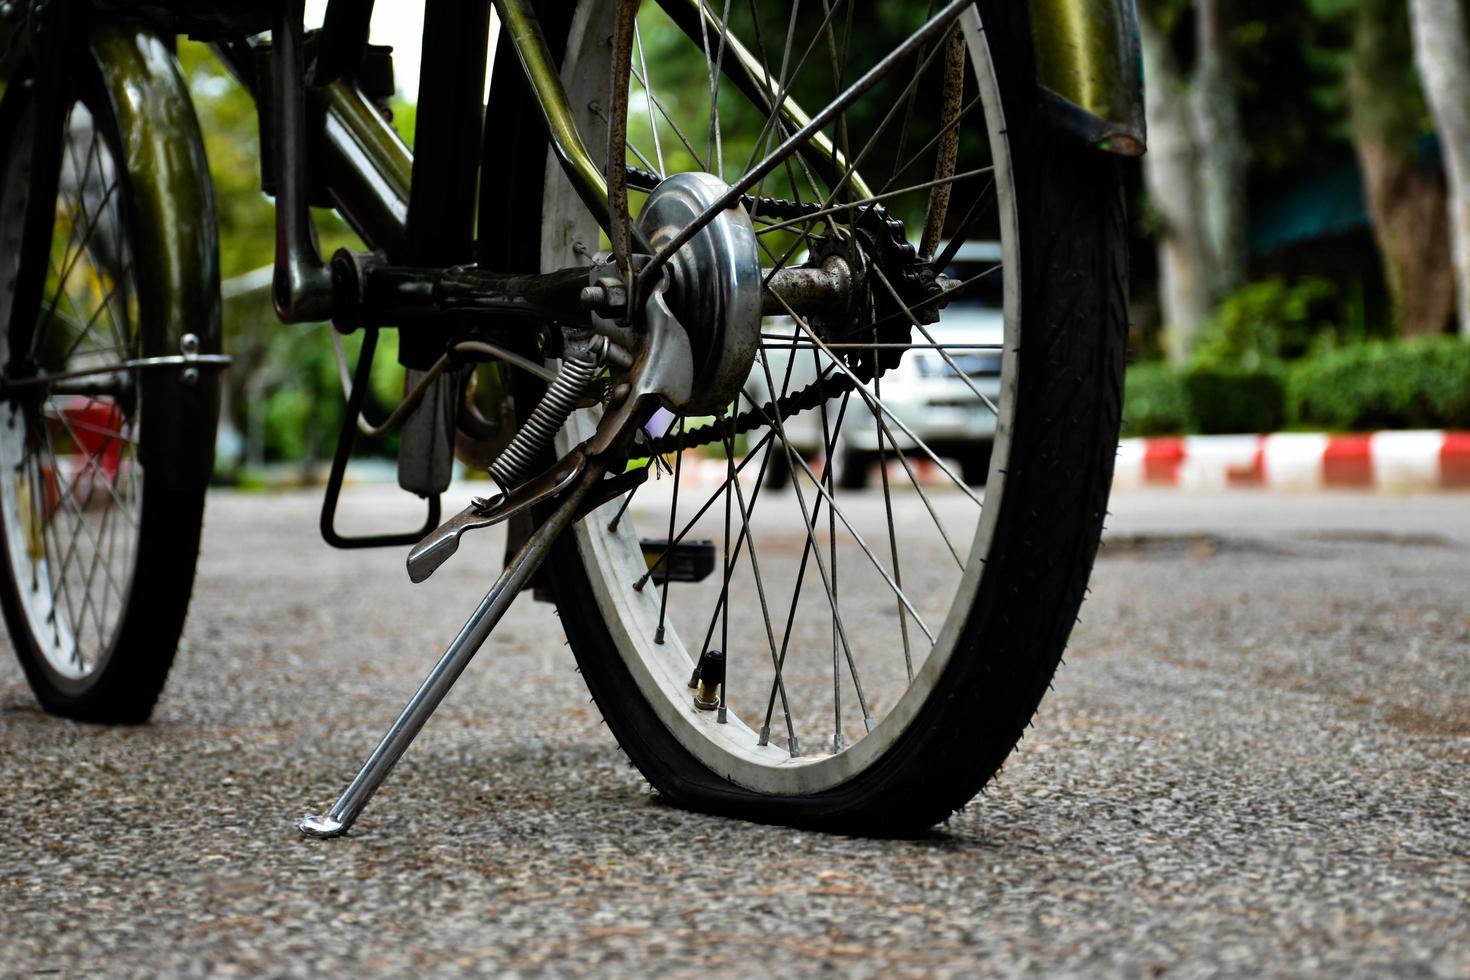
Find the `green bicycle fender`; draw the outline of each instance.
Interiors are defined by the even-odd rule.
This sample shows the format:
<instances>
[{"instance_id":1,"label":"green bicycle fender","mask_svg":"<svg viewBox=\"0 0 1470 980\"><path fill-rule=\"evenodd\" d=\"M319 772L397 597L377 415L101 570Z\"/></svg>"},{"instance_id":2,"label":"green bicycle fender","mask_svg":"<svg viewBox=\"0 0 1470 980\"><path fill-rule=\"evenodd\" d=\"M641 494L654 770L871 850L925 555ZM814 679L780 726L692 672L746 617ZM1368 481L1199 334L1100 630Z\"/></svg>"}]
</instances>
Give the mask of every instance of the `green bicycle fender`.
<instances>
[{"instance_id":1,"label":"green bicycle fender","mask_svg":"<svg viewBox=\"0 0 1470 980\"><path fill-rule=\"evenodd\" d=\"M1042 91L1043 109L1052 123L1099 149L1127 156L1141 155L1146 147L1140 31L1135 0L1030 0L1030 19L1037 78Z\"/></svg>"},{"instance_id":2,"label":"green bicycle fender","mask_svg":"<svg viewBox=\"0 0 1470 980\"><path fill-rule=\"evenodd\" d=\"M119 127L130 185L139 309L145 351L156 356L181 354L185 334L197 337L199 353L220 354L222 338L218 234L212 185L198 121L172 46L150 26L133 20L98 24L88 38L88 48L97 65ZM219 409L217 368L203 367L189 384L182 370L162 369L141 373L145 404L169 406L163 417L151 416L140 451L144 466L169 473L183 485L208 480L213 461L213 444Z\"/></svg>"}]
</instances>

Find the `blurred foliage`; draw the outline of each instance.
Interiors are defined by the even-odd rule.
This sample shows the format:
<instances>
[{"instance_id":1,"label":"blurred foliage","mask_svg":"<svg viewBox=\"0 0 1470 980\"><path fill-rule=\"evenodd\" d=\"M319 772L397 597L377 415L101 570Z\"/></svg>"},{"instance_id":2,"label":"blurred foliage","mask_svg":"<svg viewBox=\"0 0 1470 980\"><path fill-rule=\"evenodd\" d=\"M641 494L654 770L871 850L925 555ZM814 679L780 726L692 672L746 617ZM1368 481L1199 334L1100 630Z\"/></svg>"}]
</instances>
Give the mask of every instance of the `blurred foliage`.
<instances>
[{"instance_id":1,"label":"blurred foliage","mask_svg":"<svg viewBox=\"0 0 1470 980\"><path fill-rule=\"evenodd\" d=\"M1396 343L1374 342L1325 351L1290 367L1288 389L1292 413L1298 423L1342 430L1390 428L1470 428L1470 345L1455 337L1417 338Z\"/></svg>"},{"instance_id":2,"label":"blurred foliage","mask_svg":"<svg viewBox=\"0 0 1470 980\"><path fill-rule=\"evenodd\" d=\"M1293 428L1363 431L1383 429L1470 428L1470 343L1448 336L1394 341L1374 341L1322 348L1293 362L1250 369L1220 365L1192 365L1181 370L1165 363L1135 364L1128 369L1125 393L1125 437L1196 433L1251 433Z\"/></svg>"},{"instance_id":3,"label":"blurred foliage","mask_svg":"<svg viewBox=\"0 0 1470 980\"><path fill-rule=\"evenodd\" d=\"M1178 434L1192 429L1188 403L1181 374L1173 365L1165 362L1135 364L1127 370L1123 414L1124 424L1123 433L1125 437L1135 437Z\"/></svg>"},{"instance_id":4,"label":"blurred foliage","mask_svg":"<svg viewBox=\"0 0 1470 980\"><path fill-rule=\"evenodd\" d=\"M1251 152L1250 184L1253 199L1313 175L1352 154L1350 113L1363 113L1396 128L1409 141L1433 128L1414 68L1405 0L1235 0L1222 4L1229 19L1229 41L1242 122ZM1193 12L1196 0L1140 0L1139 7L1168 39L1180 64L1191 64L1195 45ZM1348 85L1356 46L1372 69L1364 85ZM1361 50L1368 40L1376 44L1372 53ZM1372 31L1357 30L1364 24L1372 24Z\"/></svg>"},{"instance_id":5,"label":"blurred foliage","mask_svg":"<svg viewBox=\"0 0 1470 980\"><path fill-rule=\"evenodd\" d=\"M1182 379L1185 398L1195 431L1206 434L1255 433L1277 431L1287 420L1285 376L1278 364L1268 364L1252 368L1220 365L1195 364L1184 369Z\"/></svg>"},{"instance_id":6,"label":"blurred foliage","mask_svg":"<svg viewBox=\"0 0 1470 980\"><path fill-rule=\"evenodd\" d=\"M1245 285L1224 298L1211 321L1202 327L1192 359L1194 363L1256 369L1278 361L1301 357L1317 346L1342 340L1360 340L1365 338L1342 336L1343 307L1336 284L1321 277L1306 277L1290 285L1278 278Z\"/></svg>"},{"instance_id":7,"label":"blurred foliage","mask_svg":"<svg viewBox=\"0 0 1470 980\"><path fill-rule=\"evenodd\" d=\"M327 325L280 324L271 306L268 278L257 288L239 292L241 277L272 264L274 252L274 209L260 187L259 136L255 102L204 44L180 39L179 55L205 138L219 224L221 272L227 298L224 309L225 349L235 360L226 374L225 420L240 436L238 459L220 460L226 472L241 464L327 457L333 450L342 415L343 397ZM402 372L396 361L396 333L387 331L381 336L366 410L371 418L380 418L401 396ZM364 246L333 211L313 212L323 255L343 246L358 249ZM404 126L411 140L412 106L395 108L395 125ZM392 442L358 447L367 454L390 453L395 447ZM354 362L362 338L345 337L349 361Z\"/></svg>"},{"instance_id":8,"label":"blurred foliage","mask_svg":"<svg viewBox=\"0 0 1470 980\"><path fill-rule=\"evenodd\" d=\"M776 129L764 127L765 118L728 82L720 81L718 103L723 138L717 146L710 138L710 87L703 48L680 32L654 4L646 4L638 25L656 103L652 106L638 78L643 66L635 49L635 79L630 89L629 142L636 164L668 173L705 169L733 180L778 144ZM792 5L778 0L756 0L729 6L731 33L778 71L788 57L786 83L793 101L811 110L824 105L890 50L894 41L917 28L925 18L924 4L834 5L828 22L823 4ZM844 114L843 125L828 128L836 147L846 158L860 160L860 172L874 190L920 184L933 176L935 154L931 142L938 131L935 113L925 110L939 103L943 54L939 51L916 82L912 70L897 71L880 82ZM758 186L762 196L808 201L826 196L831 183L806 165L794 163L778 168ZM960 171L988 166L991 158L982 126L961 127ZM916 234L928 201L928 191L897 195L882 202ZM797 238L793 234L761 235L772 255L781 255ZM983 174L957 185L956 200L978 192L989 181ZM966 79L965 103L978 98L973 79ZM930 44L920 49L920 63L936 53ZM659 122L656 145L649 115ZM792 33L789 53L785 52L788 28ZM995 237L987 227L980 237Z\"/></svg>"}]
</instances>

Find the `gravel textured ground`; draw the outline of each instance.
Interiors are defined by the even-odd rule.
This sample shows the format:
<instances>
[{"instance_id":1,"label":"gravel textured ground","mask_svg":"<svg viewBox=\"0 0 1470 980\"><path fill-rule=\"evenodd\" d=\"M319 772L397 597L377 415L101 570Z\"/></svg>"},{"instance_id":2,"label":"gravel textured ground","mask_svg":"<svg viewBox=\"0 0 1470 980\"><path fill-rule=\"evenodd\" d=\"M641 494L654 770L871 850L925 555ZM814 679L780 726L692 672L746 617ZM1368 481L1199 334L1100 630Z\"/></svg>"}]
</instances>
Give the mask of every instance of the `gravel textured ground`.
<instances>
[{"instance_id":1,"label":"gravel textured ground","mask_svg":"<svg viewBox=\"0 0 1470 980\"><path fill-rule=\"evenodd\" d=\"M0 973L53 974L653 973L918 975L922 974L1470 976L1470 498L1204 496L1123 494L1070 654L1032 732L988 794L926 838L904 842L829 837L708 818L663 806L625 762L585 697L551 608L524 601L473 666L348 840L304 842L294 820L331 800L493 575L498 547L477 542L425 586L408 588L398 553L334 553L315 539L314 497L216 495L211 502L199 585L183 651L153 725L112 731L53 720L39 713L12 658L0 658ZM371 490L352 499L361 514L389 513Z\"/></svg>"}]
</instances>

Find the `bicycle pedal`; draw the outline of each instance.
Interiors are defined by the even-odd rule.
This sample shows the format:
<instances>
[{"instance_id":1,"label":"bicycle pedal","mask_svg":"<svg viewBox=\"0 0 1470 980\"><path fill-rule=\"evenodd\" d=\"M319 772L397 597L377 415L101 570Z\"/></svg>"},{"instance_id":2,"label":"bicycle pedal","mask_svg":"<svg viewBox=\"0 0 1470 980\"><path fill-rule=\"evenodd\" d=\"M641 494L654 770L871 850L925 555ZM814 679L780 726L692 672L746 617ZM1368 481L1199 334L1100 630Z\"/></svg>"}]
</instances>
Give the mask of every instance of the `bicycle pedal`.
<instances>
[{"instance_id":1,"label":"bicycle pedal","mask_svg":"<svg viewBox=\"0 0 1470 980\"><path fill-rule=\"evenodd\" d=\"M666 581L697 583L708 577L714 571L716 554L714 542L709 540L681 541L669 547L667 539L640 539L640 546L647 565L651 569L650 580L658 585Z\"/></svg>"}]
</instances>

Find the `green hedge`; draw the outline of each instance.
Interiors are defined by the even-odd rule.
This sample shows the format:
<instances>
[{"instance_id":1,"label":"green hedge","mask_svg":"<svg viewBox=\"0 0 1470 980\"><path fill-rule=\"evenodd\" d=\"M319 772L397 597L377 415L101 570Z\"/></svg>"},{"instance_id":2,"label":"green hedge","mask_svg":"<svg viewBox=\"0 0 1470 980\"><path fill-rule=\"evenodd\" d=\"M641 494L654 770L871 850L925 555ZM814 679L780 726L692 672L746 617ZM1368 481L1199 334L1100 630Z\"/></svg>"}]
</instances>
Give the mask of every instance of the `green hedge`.
<instances>
[{"instance_id":1,"label":"green hedge","mask_svg":"<svg viewBox=\"0 0 1470 980\"><path fill-rule=\"evenodd\" d=\"M1184 372L1183 385L1190 414L1198 431L1205 434L1259 433L1279 430L1286 423L1286 392L1284 376L1280 368L1266 367L1252 369L1219 365L1195 365Z\"/></svg>"},{"instance_id":2,"label":"green hedge","mask_svg":"<svg viewBox=\"0 0 1470 980\"><path fill-rule=\"evenodd\" d=\"M1200 363L1181 369L1162 363L1137 364L1128 369L1124 412L1126 437L1189 433L1246 433L1275 431L1287 426L1340 431L1417 428L1470 428L1470 343L1454 336L1359 344L1327 350L1289 364L1252 369Z\"/></svg>"},{"instance_id":3,"label":"green hedge","mask_svg":"<svg viewBox=\"0 0 1470 980\"><path fill-rule=\"evenodd\" d=\"M1395 343L1371 343L1324 352L1291 365L1287 396L1296 423L1342 430L1396 428L1470 428L1470 343L1455 337L1417 338Z\"/></svg>"},{"instance_id":4,"label":"green hedge","mask_svg":"<svg viewBox=\"0 0 1470 980\"><path fill-rule=\"evenodd\" d=\"M1150 363L1131 366L1125 379L1124 436L1150 436L1198 432L1210 434L1267 432L1281 428L1286 418L1285 384L1281 370L1273 368L1247 369L1214 365L1196 365L1183 371L1165 363Z\"/></svg>"},{"instance_id":5,"label":"green hedge","mask_svg":"<svg viewBox=\"0 0 1470 980\"><path fill-rule=\"evenodd\" d=\"M1172 435L1187 431L1191 426L1189 409L1181 376L1170 364L1157 362L1132 365L1126 373L1123 435L1128 436Z\"/></svg>"}]
</instances>

